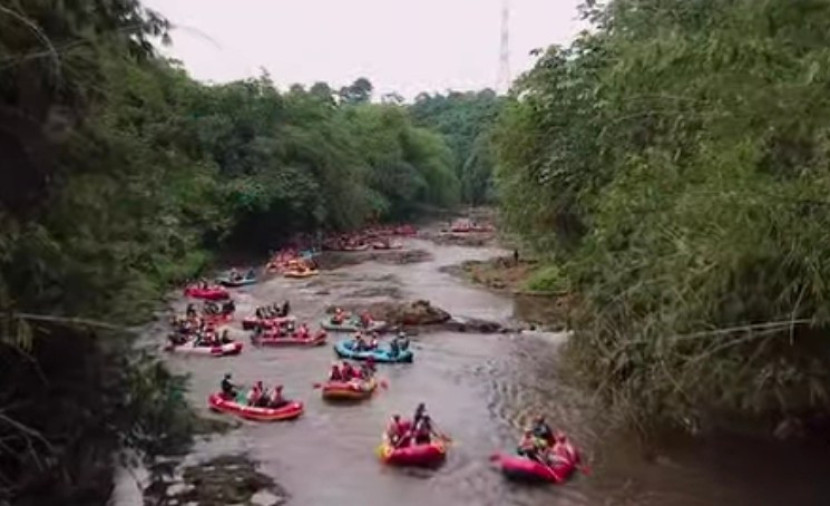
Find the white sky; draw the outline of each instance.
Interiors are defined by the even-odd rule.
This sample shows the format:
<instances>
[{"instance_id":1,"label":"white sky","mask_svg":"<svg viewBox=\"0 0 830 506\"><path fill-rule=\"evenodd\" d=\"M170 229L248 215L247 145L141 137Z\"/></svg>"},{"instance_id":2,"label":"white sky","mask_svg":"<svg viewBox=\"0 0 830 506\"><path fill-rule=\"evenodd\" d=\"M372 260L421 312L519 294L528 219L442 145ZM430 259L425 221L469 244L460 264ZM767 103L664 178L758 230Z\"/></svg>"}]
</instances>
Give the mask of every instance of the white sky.
<instances>
[{"instance_id":1,"label":"white sky","mask_svg":"<svg viewBox=\"0 0 830 506\"><path fill-rule=\"evenodd\" d=\"M144 0L145 5L161 13L181 28L173 31L173 47L165 52L181 60L196 79L221 82L257 75L260 68L266 68L278 86L284 88L293 83L327 82L336 88L364 75L376 86L376 96L395 90L410 99L422 91L468 90L495 86L498 68L502 0ZM584 26L577 20L577 6L582 0L511 0L510 38L512 77L533 65L529 50L555 43L566 43Z\"/></svg>"}]
</instances>

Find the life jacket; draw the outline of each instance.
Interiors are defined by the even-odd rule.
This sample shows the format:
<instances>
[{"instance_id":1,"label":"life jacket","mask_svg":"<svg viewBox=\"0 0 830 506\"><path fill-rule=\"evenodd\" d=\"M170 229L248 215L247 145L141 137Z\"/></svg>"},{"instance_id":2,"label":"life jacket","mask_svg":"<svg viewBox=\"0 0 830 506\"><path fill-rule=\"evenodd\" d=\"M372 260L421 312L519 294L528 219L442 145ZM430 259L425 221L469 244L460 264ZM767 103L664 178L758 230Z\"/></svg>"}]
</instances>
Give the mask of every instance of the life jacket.
<instances>
[{"instance_id":1,"label":"life jacket","mask_svg":"<svg viewBox=\"0 0 830 506\"><path fill-rule=\"evenodd\" d=\"M330 380L333 381L341 381L343 380L343 376L339 367L335 366L333 366L330 372Z\"/></svg>"}]
</instances>

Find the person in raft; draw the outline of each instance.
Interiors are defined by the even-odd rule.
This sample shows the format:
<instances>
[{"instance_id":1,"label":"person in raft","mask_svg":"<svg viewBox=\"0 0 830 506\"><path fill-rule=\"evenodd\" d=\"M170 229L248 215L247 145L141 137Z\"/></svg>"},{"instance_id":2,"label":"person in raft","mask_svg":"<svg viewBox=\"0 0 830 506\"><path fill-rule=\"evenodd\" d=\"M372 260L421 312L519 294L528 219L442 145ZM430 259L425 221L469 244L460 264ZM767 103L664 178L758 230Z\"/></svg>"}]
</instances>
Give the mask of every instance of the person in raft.
<instances>
[{"instance_id":1,"label":"person in raft","mask_svg":"<svg viewBox=\"0 0 830 506\"><path fill-rule=\"evenodd\" d=\"M421 445L430 444L433 435L440 438L440 435L436 433L433 428L431 419L429 415L424 414L419 421L419 423L415 424L413 429L415 444Z\"/></svg>"},{"instance_id":2,"label":"person in raft","mask_svg":"<svg viewBox=\"0 0 830 506\"><path fill-rule=\"evenodd\" d=\"M306 323L302 323L297 330L296 334L299 338L303 339L307 339L311 337L310 335L310 331Z\"/></svg>"},{"instance_id":3,"label":"person in raft","mask_svg":"<svg viewBox=\"0 0 830 506\"><path fill-rule=\"evenodd\" d=\"M221 336L221 344L228 344L233 342L229 335L229 331L228 329L224 329Z\"/></svg>"},{"instance_id":4,"label":"person in raft","mask_svg":"<svg viewBox=\"0 0 830 506\"><path fill-rule=\"evenodd\" d=\"M379 344L379 341L378 336L376 332L371 333L371 338L368 345L370 350L374 350L378 348Z\"/></svg>"},{"instance_id":5,"label":"person in raft","mask_svg":"<svg viewBox=\"0 0 830 506\"><path fill-rule=\"evenodd\" d=\"M421 402L418 405L413 416L412 423L413 427L417 425L420 421L426 414L426 410L425 403Z\"/></svg>"},{"instance_id":6,"label":"person in raft","mask_svg":"<svg viewBox=\"0 0 830 506\"><path fill-rule=\"evenodd\" d=\"M251 279L255 278L256 274L256 273L254 268L250 268L247 273L246 277L248 278L246 279Z\"/></svg>"},{"instance_id":7,"label":"person in raft","mask_svg":"<svg viewBox=\"0 0 830 506\"><path fill-rule=\"evenodd\" d=\"M282 305L281 307L280 314L282 317L286 317L289 315L290 309L290 304L288 300L285 300Z\"/></svg>"},{"instance_id":8,"label":"person in raft","mask_svg":"<svg viewBox=\"0 0 830 506\"><path fill-rule=\"evenodd\" d=\"M401 350L399 340L396 338L390 342L390 348L388 353L390 357L397 357L400 353Z\"/></svg>"},{"instance_id":9,"label":"person in raft","mask_svg":"<svg viewBox=\"0 0 830 506\"><path fill-rule=\"evenodd\" d=\"M248 393L247 402L249 406L257 406L259 403L263 393L262 381L257 381Z\"/></svg>"},{"instance_id":10,"label":"person in raft","mask_svg":"<svg viewBox=\"0 0 830 506\"><path fill-rule=\"evenodd\" d=\"M394 413L387 427L387 437L392 447L397 448L405 446L409 439L405 425L401 420L400 415Z\"/></svg>"},{"instance_id":11,"label":"person in raft","mask_svg":"<svg viewBox=\"0 0 830 506\"><path fill-rule=\"evenodd\" d=\"M358 331L355 333L354 340L353 349L359 352L368 350L368 347L365 341L364 341L362 333Z\"/></svg>"},{"instance_id":12,"label":"person in raft","mask_svg":"<svg viewBox=\"0 0 830 506\"><path fill-rule=\"evenodd\" d=\"M227 398L231 399L235 399L237 392L237 388L232 382L232 376L230 373L226 373L221 383L221 390L223 395Z\"/></svg>"},{"instance_id":13,"label":"person in raft","mask_svg":"<svg viewBox=\"0 0 830 506\"><path fill-rule=\"evenodd\" d=\"M545 444L540 442L539 438L536 437L532 429L526 429L518 445L517 452L518 454L531 460L544 463L544 458L543 456L546 450Z\"/></svg>"},{"instance_id":14,"label":"person in raft","mask_svg":"<svg viewBox=\"0 0 830 506\"><path fill-rule=\"evenodd\" d=\"M343 381L343 378L341 370L337 363L333 363L330 371L329 380L332 381Z\"/></svg>"},{"instance_id":15,"label":"person in raft","mask_svg":"<svg viewBox=\"0 0 830 506\"><path fill-rule=\"evenodd\" d=\"M367 311L363 311L360 316L360 320L363 327L368 329L372 322L372 318L369 312Z\"/></svg>"},{"instance_id":16,"label":"person in raft","mask_svg":"<svg viewBox=\"0 0 830 506\"><path fill-rule=\"evenodd\" d=\"M224 302L221 309L221 313L224 315L233 314L235 311L235 302L231 299L227 300L229 301Z\"/></svg>"},{"instance_id":17,"label":"person in raft","mask_svg":"<svg viewBox=\"0 0 830 506\"><path fill-rule=\"evenodd\" d=\"M357 372L349 362L343 361L340 369L341 373L342 381L347 382L357 377Z\"/></svg>"},{"instance_id":18,"label":"person in raft","mask_svg":"<svg viewBox=\"0 0 830 506\"><path fill-rule=\"evenodd\" d=\"M232 268L231 269L229 273L229 279L232 281L238 281L242 279L242 277L240 273L236 267Z\"/></svg>"},{"instance_id":19,"label":"person in raft","mask_svg":"<svg viewBox=\"0 0 830 506\"><path fill-rule=\"evenodd\" d=\"M546 422L544 416L539 415L534 418L532 430L535 437L542 440L548 445L552 445L554 441L553 431L550 427Z\"/></svg>"},{"instance_id":20,"label":"person in raft","mask_svg":"<svg viewBox=\"0 0 830 506\"><path fill-rule=\"evenodd\" d=\"M345 316L345 315L342 309L338 307L339 308L336 308L334 313L332 317L331 316L331 321L333 324L340 325L344 322Z\"/></svg>"}]
</instances>

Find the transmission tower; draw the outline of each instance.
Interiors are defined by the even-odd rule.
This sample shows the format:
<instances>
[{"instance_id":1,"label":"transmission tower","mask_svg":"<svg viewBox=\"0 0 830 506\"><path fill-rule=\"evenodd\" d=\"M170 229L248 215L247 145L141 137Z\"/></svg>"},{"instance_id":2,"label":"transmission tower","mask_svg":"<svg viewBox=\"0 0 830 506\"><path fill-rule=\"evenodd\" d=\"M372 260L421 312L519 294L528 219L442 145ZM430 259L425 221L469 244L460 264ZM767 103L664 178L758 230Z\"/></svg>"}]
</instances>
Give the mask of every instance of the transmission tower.
<instances>
[{"instance_id":1,"label":"transmission tower","mask_svg":"<svg viewBox=\"0 0 830 506\"><path fill-rule=\"evenodd\" d=\"M501 27L500 53L498 73L496 87L496 91L501 94L506 94L509 90L511 82L510 65L509 38L509 15L510 9L509 0L502 0Z\"/></svg>"}]
</instances>

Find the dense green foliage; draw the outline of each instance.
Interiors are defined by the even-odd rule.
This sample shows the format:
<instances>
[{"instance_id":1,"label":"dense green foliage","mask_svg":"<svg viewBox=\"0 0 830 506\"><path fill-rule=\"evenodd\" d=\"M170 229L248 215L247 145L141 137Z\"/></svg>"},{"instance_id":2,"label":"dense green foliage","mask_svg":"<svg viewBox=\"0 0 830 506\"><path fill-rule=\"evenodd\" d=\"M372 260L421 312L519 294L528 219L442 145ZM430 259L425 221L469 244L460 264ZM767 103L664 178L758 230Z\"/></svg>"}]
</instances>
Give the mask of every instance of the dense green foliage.
<instances>
[{"instance_id":1,"label":"dense green foliage","mask_svg":"<svg viewBox=\"0 0 830 506\"><path fill-rule=\"evenodd\" d=\"M453 167L460 183L461 197L465 203L476 205L486 204L494 202L493 175L495 160L492 150L492 130L503 104L503 98L498 97L491 89L477 92L450 92L446 95L437 94L433 95L424 93L417 96L414 104L410 106L412 114L418 124L443 134L454 155Z\"/></svg>"},{"instance_id":2,"label":"dense green foliage","mask_svg":"<svg viewBox=\"0 0 830 506\"><path fill-rule=\"evenodd\" d=\"M830 351L826 334L830 316L826 281L830 275L830 245L825 238L830 219L828 155L830 59L830 3L817 1L763 0L616 0L605 6L586 6L597 27L567 47L551 47L520 81L498 129L499 184L506 220L527 239L556 259L578 299L576 334L569 347L570 358L607 400L639 420L690 421L710 414L749 415L797 415L830 411Z\"/></svg>"},{"instance_id":3,"label":"dense green foliage","mask_svg":"<svg viewBox=\"0 0 830 506\"><path fill-rule=\"evenodd\" d=\"M267 76L218 86L199 84L177 66L158 57L152 41L167 38L168 22L143 8L138 0L7 0L0 3L0 275L0 487L0 502L28 497L36 490L41 503L83 504L106 489L111 452L122 442L150 454L187 439L190 419L180 400L181 379L169 376L151 360L124 361L127 340L91 331L107 322L132 323L145 319L169 284L194 275L221 246L264 248L278 244L294 232L353 228L372 220L404 220L424 206L450 206L459 199L450 150L439 135L414 125L406 109L397 104L371 104L372 83L363 78L335 93L325 82L278 93Z\"/></svg>"}]
</instances>

